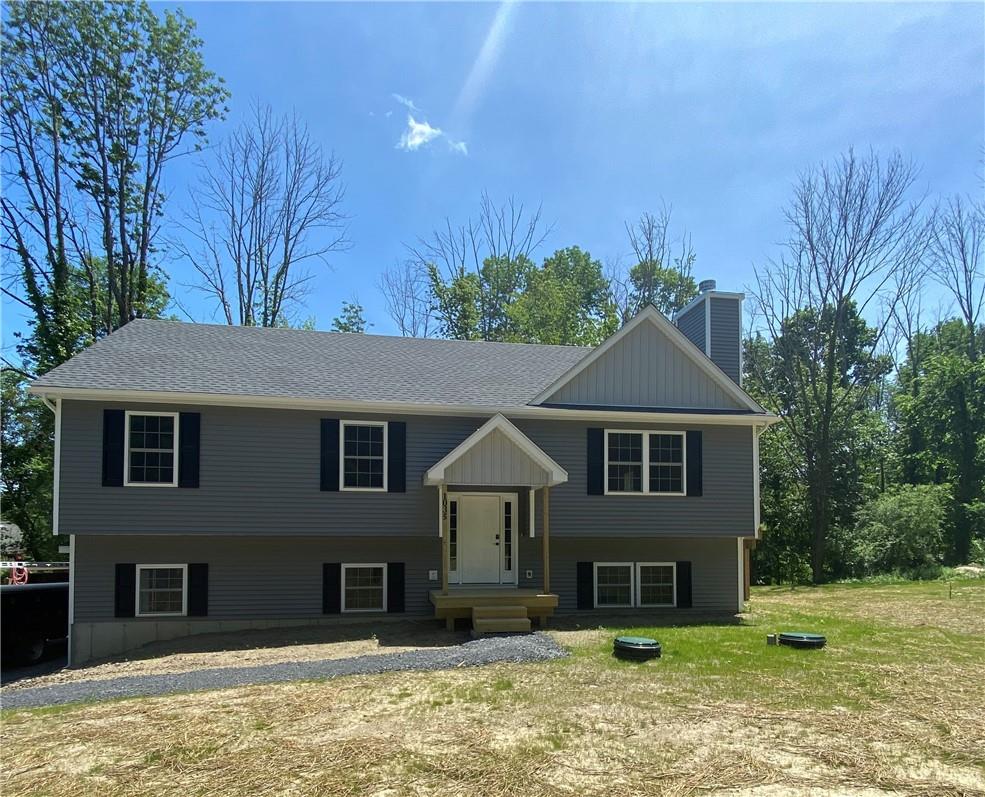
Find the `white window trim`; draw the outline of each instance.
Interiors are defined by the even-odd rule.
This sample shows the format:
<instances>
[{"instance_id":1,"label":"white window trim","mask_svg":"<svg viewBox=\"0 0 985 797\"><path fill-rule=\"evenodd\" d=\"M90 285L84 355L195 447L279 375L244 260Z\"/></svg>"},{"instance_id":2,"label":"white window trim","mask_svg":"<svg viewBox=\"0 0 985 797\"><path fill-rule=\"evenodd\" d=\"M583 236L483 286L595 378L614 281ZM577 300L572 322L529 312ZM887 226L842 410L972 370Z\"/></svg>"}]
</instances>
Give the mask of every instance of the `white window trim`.
<instances>
[{"instance_id":1,"label":"white window trim","mask_svg":"<svg viewBox=\"0 0 985 797\"><path fill-rule=\"evenodd\" d=\"M341 566L341 584L340 605L342 613L386 613L388 604L387 585L388 576L386 563L343 563ZM346 578L345 579L346 570L357 568L377 568L382 569L382 609L371 608L361 609L347 609L345 602Z\"/></svg>"},{"instance_id":2,"label":"white window trim","mask_svg":"<svg viewBox=\"0 0 985 797\"><path fill-rule=\"evenodd\" d=\"M593 562L593 607L606 609L617 608L633 608L635 604L635 568L633 562ZM625 567L629 569L630 579L630 602L626 604L599 604L598 599L598 568L601 567Z\"/></svg>"},{"instance_id":3,"label":"white window trim","mask_svg":"<svg viewBox=\"0 0 985 797\"><path fill-rule=\"evenodd\" d=\"M339 491L356 492L388 492L388 421L362 420L341 420L339 430ZM345 487L345 430L347 426L375 426L383 428L383 488L369 487Z\"/></svg>"},{"instance_id":4,"label":"white window trim","mask_svg":"<svg viewBox=\"0 0 985 797\"><path fill-rule=\"evenodd\" d=\"M604 433L604 495L633 496L649 496L678 497L687 495L687 432L678 430L634 429L605 428ZM638 492L621 491L609 490L609 434L639 434L643 436L642 447L642 491ZM675 435L682 438L682 489L678 492L651 491L649 474L650 456L649 435Z\"/></svg>"},{"instance_id":5,"label":"white window trim","mask_svg":"<svg viewBox=\"0 0 985 797\"><path fill-rule=\"evenodd\" d=\"M676 562L637 562L635 566L635 584L636 588L635 593L636 606L642 608L676 608L677 578ZM660 604L646 604L642 602L642 597L641 568L651 566L667 566L672 568L672 602Z\"/></svg>"},{"instance_id":6,"label":"white window trim","mask_svg":"<svg viewBox=\"0 0 985 797\"><path fill-rule=\"evenodd\" d=\"M163 412L132 410L126 410L125 415L125 431L124 450L125 454L124 469L124 486L137 487L177 487L179 474L179 446L180 420L178 412ZM131 453L130 440L130 420L132 416L172 417L174 421L173 448L173 478L171 482L136 482L130 481L130 457Z\"/></svg>"},{"instance_id":7,"label":"white window trim","mask_svg":"<svg viewBox=\"0 0 985 797\"><path fill-rule=\"evenodd\" d=\"M187 616L188 590L188 564L136 564L135 591L135 617L162 617ZM155 569L182 569L182 612L140 612L140 574L142 570L152 570Z\"/></svg>"}]
</instances>

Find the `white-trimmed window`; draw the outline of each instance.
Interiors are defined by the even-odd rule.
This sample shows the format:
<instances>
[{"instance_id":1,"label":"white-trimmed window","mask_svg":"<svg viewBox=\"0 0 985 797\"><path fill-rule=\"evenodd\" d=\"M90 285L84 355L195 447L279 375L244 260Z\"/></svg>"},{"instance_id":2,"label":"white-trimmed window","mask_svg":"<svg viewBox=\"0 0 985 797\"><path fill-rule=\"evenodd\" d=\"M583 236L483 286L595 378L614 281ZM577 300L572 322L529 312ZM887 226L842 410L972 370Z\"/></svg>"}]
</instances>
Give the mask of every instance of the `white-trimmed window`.
<instances>
[{"instance_id":1,"label":"white-trimmed window","mask_svg":"<svg viewBox=\"0 0 985 797\"><path fill-rule=\"evenodd\" d=\"M125 486L178 486L177 452L178 448L179 416L177 412L137 412L127 411L125 431Z\"/></svg>"},{"instance_id":2,"label":"white-trimmed window","mask_svg":"<svg viewBox=\"0 0 985 797\"><path fill-rule=\"evenodd\" d=\"M342 564L341 594L341 607L343 612L362 612L385 611L387 603L387 564L376 563L374 564Z\"/></svg>"},{"instance_id":3,"label":"white-trimmed window","mask_svg":"<svg viewBox=\"0 0 985 797\"><path fill-rule=\"evenodd\" d=\"M636 566L636 586L637 590L636 605L642 607L671 607L676 606L676 564L671 562L638 562Z\"/></svg>"},{"instance_id":4,"label":"white-trimmed window","mask_svg":"<svg viewBox=\"0 0 985 797\"><path fill-rule=\"evenodd\" d=\"M633 584L633 562L612 563L608 562L595 562L594 567L594 595L596 608L632 607L634 603Z\"/></svg>"},{"instance_id":5,"label":"white-trimmed window","mask_svg":"<svg viewBox=\"0 0 985 797\"><path fill-rule=\"evenodd\" d=\"M187 564L153 564L145 565L137 564L136 569L136 595L135 612L136 616L183 616L187 614Z\"/></svg>"},{"instance_id":6,"label":"white-trimmed window","mask_svg":"<svg viewBox=\"0 0 985 797\"><path fill-rule=\"evenodd\" d=\"M685 432L618 430L606 430L605 436L606 454L606 494L653 495L686 495L686 455Z\"/></svg>"},{"instance_id":7,"label":"white-trimmed window","mask_svg":"<svg viewBox=\"0 0 985 797\"><path fill-rule=\"evenodd\" d=\"M342 421L340 425L340 469L342 490L387 491L387 423L368 421Z\"/></svg>"}]
</instances>

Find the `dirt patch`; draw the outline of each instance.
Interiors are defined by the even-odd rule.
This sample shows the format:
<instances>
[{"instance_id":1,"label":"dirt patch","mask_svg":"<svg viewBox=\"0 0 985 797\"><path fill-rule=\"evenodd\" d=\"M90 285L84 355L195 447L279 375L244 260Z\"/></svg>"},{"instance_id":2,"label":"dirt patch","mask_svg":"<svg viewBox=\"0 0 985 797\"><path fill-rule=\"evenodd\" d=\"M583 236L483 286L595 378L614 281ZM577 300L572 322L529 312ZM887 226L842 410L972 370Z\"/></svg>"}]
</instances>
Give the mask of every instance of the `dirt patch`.
<instances>
[{"instance_id":1,"label":"dirt patch","mask_svg":"<svg viewBox=\"0 0 985 797\"><path fill-rule=\"evenodd\" d=\"M325 660L394 653L423 648L456 645L468 639L467 634L445 631L437 622L428 620L381 624L363 624L259 630L193 636L174 641L153 643L122 657L96 662L85 666L18 680L5 686L4 691L88 680L103 680L125 676L173 674L205 669L252 666L288 662Z\"/></svg>"}]
</instances>

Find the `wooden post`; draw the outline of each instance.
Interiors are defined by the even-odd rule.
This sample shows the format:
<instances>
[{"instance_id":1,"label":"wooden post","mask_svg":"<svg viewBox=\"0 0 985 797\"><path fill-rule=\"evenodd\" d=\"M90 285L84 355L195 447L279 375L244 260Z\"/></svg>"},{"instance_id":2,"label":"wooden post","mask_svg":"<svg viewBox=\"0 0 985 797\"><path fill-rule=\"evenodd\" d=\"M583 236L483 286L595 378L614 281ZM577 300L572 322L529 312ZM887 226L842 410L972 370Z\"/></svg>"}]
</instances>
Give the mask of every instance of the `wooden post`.
<instances>
[{"instance_id":1,"label":"wooden post","mask_svg":"<svg viewBox=\"0 0 985 797\"><path fill-rule=\"evenodd\" d=\"M444 595L448 595L449 587L450 559L450 526L447 490L442 484L438 487L442 497L440 508L442 529L442 591Z\"/></svg>"},{"instance_id":2,"label":"wooden post","mask_svg":"<svg viewBox=\"0 0 985 797\"><path fill-rule=\"evenodd\" d=\"M543 588L543 594L550 594L550 582L549 521L549 503L550 505L549 492L550 488L546 486L542 488L543 498L543 505L542 509L543 517L542 540L543 578L544 583Z\"/></svg>"}]
</instances>

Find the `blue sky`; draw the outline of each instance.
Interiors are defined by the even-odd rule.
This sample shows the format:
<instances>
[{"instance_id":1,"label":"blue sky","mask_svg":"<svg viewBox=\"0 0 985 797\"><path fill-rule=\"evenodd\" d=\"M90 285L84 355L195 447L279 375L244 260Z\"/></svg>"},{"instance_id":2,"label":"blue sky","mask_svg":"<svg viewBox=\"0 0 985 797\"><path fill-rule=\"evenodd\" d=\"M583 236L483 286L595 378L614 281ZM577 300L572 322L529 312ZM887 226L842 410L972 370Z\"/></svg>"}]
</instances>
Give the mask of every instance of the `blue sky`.
<instances>
[{"instance_id":1,"label":"blue sky","mask_svg":"<svg viewBox=\"0 0 985 797\"><path fill-rule=\"evenodd\" d=\"M696 278L715 277L721 289L743 289L785 236L782 212L798 170L848 149L900 150L919 164L921 191L981 194L985 144L985 8L982 4L756 5L190 3L183 7L198 23L208 65L225 78L232 93L230 122L237 122L255 99L271 103L276 111L297 110L318 140L342 159L351 250L331 256L332 269L320 275L305 312L327 329L343 300L358 297L375 332L393 333L376 284L382 270L404 256L404 246L449 218L461 222L476 209L483 189L499 200L512 194L532 207L540 203L554 230L538 254L576 243L604 261L629 256L623 222L668 201L678 225L689 229L697 255ZM187 264L173 263L173 291L199 320L212 320L211 308L182 285L193 279ZM174 214L185 200L193 163L186 160L168 174ZM6 305L5 328L17 322Z\"/></svg>"}]
</instances>

